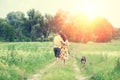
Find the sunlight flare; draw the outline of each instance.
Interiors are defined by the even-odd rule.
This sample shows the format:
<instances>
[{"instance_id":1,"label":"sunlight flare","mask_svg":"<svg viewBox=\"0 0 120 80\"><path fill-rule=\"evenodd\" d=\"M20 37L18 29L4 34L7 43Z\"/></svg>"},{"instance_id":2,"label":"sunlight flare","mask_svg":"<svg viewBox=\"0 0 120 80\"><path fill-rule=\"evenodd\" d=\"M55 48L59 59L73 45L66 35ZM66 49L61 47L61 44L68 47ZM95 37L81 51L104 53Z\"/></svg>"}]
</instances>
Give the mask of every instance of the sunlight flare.
<instances>
[{"instance_id":1,"label":"sunlight flare","mask_svg":"<svg viewBox=\"0 0 120 80\"><path fill-rule=\"evenodd\" d=\"M91 2L84 2L82 5L79 1L77 2L76 3L76 4L72 10L70 11L73 13L83 13L83 14L88 16L89 20L92 21L98 16L99 16L99 11L98 7L95 3Z\"/></svg>"},{"instance_id":2,"label":"sunlight flare","mask_svg":"<svg viewBox=\"0 0 120 80\"><path fill-rule=\"evenodd\" d=\"M97 15L97 10L96 5L92 3L87 3L89 4L85 4L82 9L83 13L88 16L88 17L90 20L90 21L94 20L94 19Z\"/></svg>"}]
</instances>

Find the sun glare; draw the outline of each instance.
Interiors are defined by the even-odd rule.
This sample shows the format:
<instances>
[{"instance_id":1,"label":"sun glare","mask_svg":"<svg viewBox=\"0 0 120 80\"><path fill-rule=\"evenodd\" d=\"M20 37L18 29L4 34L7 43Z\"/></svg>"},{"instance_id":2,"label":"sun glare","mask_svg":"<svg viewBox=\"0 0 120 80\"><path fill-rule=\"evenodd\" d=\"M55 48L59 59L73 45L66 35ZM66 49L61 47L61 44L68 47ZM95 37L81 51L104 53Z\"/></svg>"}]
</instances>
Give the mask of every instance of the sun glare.
<instances>
[{"instance_id":1,"label":"sun glare","mask_svg":"<svg viewBox=\"0 0 120 80\"><path fill-rule=\"evenodd\" d=\"M80 2L76 2L76 6L75 4L74 9L72 9L72 12L77 13L81 13L81 12L86 15L87 15L90 21L94 20L95 17L98 16L98 12L99 12L97 9L97 7L95 3L89 2L84 2L82 5Z\"/></svg>"},{"instance_id":2,"label":"sun glare","mask_svg":"<svg viewBox=\"0 0 120 80\"><path fill-rule=\"evenodd\" d=\"M87 15L89 18L91 22L97 15L97 14L96 10L97 12L96 7L94 4L89 4L91 3L84 5L82 9L83 13Z\"/></svg>"}]
</instances>

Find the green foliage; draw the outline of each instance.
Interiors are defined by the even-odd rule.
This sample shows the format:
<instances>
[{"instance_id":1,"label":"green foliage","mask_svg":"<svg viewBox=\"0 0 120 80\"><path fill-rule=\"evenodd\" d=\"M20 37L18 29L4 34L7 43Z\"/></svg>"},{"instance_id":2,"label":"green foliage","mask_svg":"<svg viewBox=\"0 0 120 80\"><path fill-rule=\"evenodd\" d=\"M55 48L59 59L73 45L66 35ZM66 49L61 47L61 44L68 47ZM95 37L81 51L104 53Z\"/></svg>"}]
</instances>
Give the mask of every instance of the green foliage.
<instances>
[{"instance_id":1,"label":"green foliage","mask_svg":"<svg viewBox=\"0 0 120 80\"><path fill-rule=\"evenodd\" d=\"M118 56L120 51L119 47L120 49L119 45L120 45L119 41L112 41L112 43L97 43L81 44L73 44L76 46L81 46L77 48L79 49L73 49L73 52L77 52L75 53L76 55L76 59L79 66L80 66L81 72L83 74L86 76L90 76L90 79L88 80L119 80L120 76L120 58ZM87 61L85 66L84 66L80 64L79 65L81 57L82 56L84 55L86 57Z\"/></svg>"},{"instance_id":2,"label":"green foliage","mask_svg":"<svg viewBox=\"0 0 120 80\"><path fill-rule=\"evenodd\" d=\"M90 76L89 80L119 80L120 76L120 58L118 57L120 50L120 45L119 41L113 41L110 43L90 43L86 44L78 43L71 43L69 49L72 56L73 54L73 57L67 61L66 65L61 65L61 63L59 63L55 65L48 70L42 75L41 80L75 80L76 73L74 70L74 66L73 59L75 58L80 69L80 72L77 73L82 75L89 76ZM6 42L1 42L0 45L0 79L3 80L18 80L27 79L31 74L35 73L38 69L42 69L47 65L52 62L53 62L54 57L53 50L53 44L50 42L40 42L42 43L36 42L16 42L12 43ZM83 56L84 55L86 57L87 61L85 66L82 66L80 63L81 56Z\"/></svg>"},{"instance_id":3,"label":"green foliage","mask_svg":"<svg viewBox=\"0 0 120 80\"><path fill-rule=\"evenodd\" d=\"M117 57L116 63L114 69L111 73L112 74L116 75L114 77L115 79L119 79L120 77L120 56L118 59Z\"/></svg>"},{"instance_id":4,"label":"green foliage","mask_svg":"<svg viewBox=\"0 0 120 80\"><path fill-rule=\"evenodd\" d=\"M60 62L56 64L52 67L46 72L44 74L41 79L42 80L76 80L75 77L75 73L73 68L74 67L70 65L72 65L72 60L70 60L65 64L67 65L62 65Z\"/></svg>"},{"instance_id":5,"label":"green foliage","mask_svg":"<svg viewBox=\"0 0 120 80\"><path fill-rule=\"evenodd\" d=\"M24 77L24 72L16 66L15 65L9 66L6 64L4 64L0 63L0 79L3 80L22 80Z\"/></svg>"},{"instance_id":6,"label":"green foliage","mask_svg":"<svg viewBox=\"0 0 120 80\"><path fill-rule=\"evenodd\" d=\"M17 11L15 12L9 12L7 15L7 20L10 24L11 25L15 27L15 29L18 28L24 24L24 20L25 16L24 13L20 12L21 11Z\"/></svg>"},{"instance_id":7,"label":"green foliage","mask_svg":"<svg viewBox=\"0 0 120 80\"><path fill-rule=\"evenodd\" d=\"M15 37L15 31L14 27L9 24L6 20L2 19L0 19L0 40L5 41L11 41L9 42L14 41Z\"/></svg>"},{"instance_id":8,"label":"green foliage","mask_svg":"<svg viewBox=\"0 0 120 80\"><path fill-rule=\"evenodd\" d=\"M27 16L22 12L18 11L14 11L10 12L6 15L6 19L0 19L0 41L13 41L17 42L24 41L38 41L38 39L45 38L45 41L50 41L47 39L52 32L56 32L60 30L62 30L67 36L69 40L70 41L77 42L81 42L85 43L89 41L98 42L109 42L114 36L114 39L119 39L119 29L115 29L115 33L114 30L114 29L110 22L108 22L108 20L104 18L99 17L95 19L92 23L89 22L87 16L82 14L72 15L69 14L69 12L61 10L60 10L53 16L49 14L41 15L41 14L38 10L32 9L31 9L27 11Z\"/></svg>"},{"instance_id":9,"label":"green foliage","mask_svg":"<svg viewBox=\"0 0 120 80\"><path fill-rule=\"evenodd\" d=\"M52 61L53 61L54 57L53 54L52 47L51 49L52 44L47 42L41 43L36 42L32 43L30 42L28 43L4 43L2 44L1 42L0 49L0 79L5 80L21 80L28 77L31 73L35 72L37 69L41 69L42 68Z\"/></svg>"},{"instance_id":10,"label":"green foliage","mask_svg":"<svg viewBox=\"0 0 120 80\"><path fill-rule=\"evenodd\" d=\"M17 11L9 12L7 15L6 20L4 19L0 19L0 41L14 41L18 42L23 41L39 41L36 39L41 38L45 38L45 42L46 41L49 41L46 38L48 38L49 34L53 31L53 17L49 14L41 15L41 14L38 10L36 11L35 9L31 9L27 12L27 16L26 18L23 12Z\"/></svg>"}]
</instances>

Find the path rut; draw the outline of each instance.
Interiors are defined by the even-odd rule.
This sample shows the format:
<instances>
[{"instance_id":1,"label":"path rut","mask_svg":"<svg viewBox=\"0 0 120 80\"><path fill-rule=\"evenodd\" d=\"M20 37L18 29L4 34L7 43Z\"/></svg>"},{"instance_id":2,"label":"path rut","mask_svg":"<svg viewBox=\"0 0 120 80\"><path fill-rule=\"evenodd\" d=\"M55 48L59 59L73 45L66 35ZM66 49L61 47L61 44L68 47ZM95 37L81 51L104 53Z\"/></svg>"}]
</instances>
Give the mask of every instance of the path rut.
<instances>
[{"instance_id":1,"label":"path rut","mask_svg":"<svg viewBox=\"0 0 120 80\"><path fill-rule=\"evenodd\" d=\"M54 65L55 65L56 62L55 62L51 63L51 64L47 66L43 69L37 72L36 74L32 75L33 76L27 79L28 80L41 80L42 75L49 69Z\"/></svg>"}]
</instances>

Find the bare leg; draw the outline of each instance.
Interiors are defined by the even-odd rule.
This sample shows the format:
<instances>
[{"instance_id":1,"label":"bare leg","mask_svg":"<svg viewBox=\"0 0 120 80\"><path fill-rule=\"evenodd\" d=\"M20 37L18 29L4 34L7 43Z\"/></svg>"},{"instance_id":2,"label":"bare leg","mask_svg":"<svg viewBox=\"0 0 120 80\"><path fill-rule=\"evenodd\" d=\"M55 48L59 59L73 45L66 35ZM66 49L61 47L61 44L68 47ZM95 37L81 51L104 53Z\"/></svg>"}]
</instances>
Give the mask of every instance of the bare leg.
<instances>
[{"instance_id":1,"label":"bare leg","mask_svg":"<svg viewBox=\"0 0 120 80\"><path fill-rule=\"evenodd\" d=\"M56 63L60 60L58 59L60 58L56 57Z\"/></svg>"},{"instance_id":2,"label":"bare leg","mask_svg":"<svg viewBox=\"0 0 120 80\"><path fill-rule=\"evenodd\" d=\"M64 65L65 63L65 58L63 61Z\"/></svg>"},{"instance_id":3,"label":"bare leg","mask_svg":"<svg viewBox=\"0 0 120 80\"><path fill-rule=\"evenodd\" d=\"M62 64L65 65L65 59L62 59Z\"/></svg>"}]
</instances>

